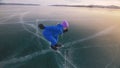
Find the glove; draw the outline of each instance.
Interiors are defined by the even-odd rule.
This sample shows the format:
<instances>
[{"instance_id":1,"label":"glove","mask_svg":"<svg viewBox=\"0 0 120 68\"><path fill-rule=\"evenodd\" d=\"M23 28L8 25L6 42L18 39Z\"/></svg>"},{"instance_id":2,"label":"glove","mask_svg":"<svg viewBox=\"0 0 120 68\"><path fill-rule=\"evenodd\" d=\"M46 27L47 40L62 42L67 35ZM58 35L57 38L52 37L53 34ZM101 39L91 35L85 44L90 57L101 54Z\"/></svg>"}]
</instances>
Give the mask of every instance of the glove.
<instances>
[{"instance_id":1,"label":"glove","mask_svg":"<svg viewBox=\"0 0 120 68\"><path fill-rule=\"evenodd\" d=\"M68 29L65 29L64 31L63 29L63 33L68 32Z\"/></svg>"},{"instance_id":2,"label":"glove","mask_svg":"<svg viewBox=\"0 0 120 68\"><path fill-rule=\"evenodd\" d=\"M45 26L43 24L39 24L38 27L41 29L45 29Z\"/></svg>"}]
</instances>

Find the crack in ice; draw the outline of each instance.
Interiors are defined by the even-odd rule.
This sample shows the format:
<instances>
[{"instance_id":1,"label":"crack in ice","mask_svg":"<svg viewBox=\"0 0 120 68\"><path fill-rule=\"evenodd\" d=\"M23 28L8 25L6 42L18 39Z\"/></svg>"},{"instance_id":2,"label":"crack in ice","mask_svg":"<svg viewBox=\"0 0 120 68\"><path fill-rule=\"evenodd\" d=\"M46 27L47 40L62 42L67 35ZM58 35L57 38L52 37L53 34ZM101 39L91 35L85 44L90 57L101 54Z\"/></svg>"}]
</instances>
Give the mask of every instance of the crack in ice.
<instances>
[{"instance_id":1,"label":"crack in ice","mask_svg":"<svg viewBox=\"0 0 120 68\"><path fill-rule=\"evenodd\" d=\"M35 25L31 24L28 24L24 23L24 22L23 18L25 14L22 14L20 18L20 22L23 26L24 29L35 36L42 39L46 41L42 36L40 36L38 29L38 27L35 27L38 26L37 24L39 23L37 23L36 22L36 26ZM36 32L35 33L26 28L25 24L26 25L30 25L29 26L36 30Z\"/></svg>"},{"instance_id":2,"label":"crack in ice","mask_svg":"<svg viewBox=\"0 0 120 68\"><path fill-rule=\"evenodd\" d=\"M107 64L106 64L105 68L109 68L110 65L112 65L114 59L116 59L116 58L118 54L116 53L120 51L119 50L118 48L120 48L116 46L116 50L114 56L116 57L114 58L112 58L111 62Z\"/></svg>"},{"instance_id":3,"label":"crack in ice","mask_svg":"<svg viewBox=\"0 0 120 68\"><path fill-rule=\"evenodd\" d=\"M89 36L85 38L78 40L70 42L68 42L64 44L65 46L63 47L67 48L65 47L70 47L75 44L78 43L88 40L92 39L99 36L109 33L111 31L116 27L114 26L110 26L112 27L109 27L97 33L92 35L93 36Z\"/></svg>"},{"instance_id":4,"label":"crack in ice","mask_svg":"<svg viewBox=\"0 0 120 68\"><path fill-rule=\"evenodd\" d=\"M66 61L71 65L72 65L73 68L77 68L72 62L65 57L64 56L60 51L57 51L57 52L60 56L64 58L65 62Z\"/></svg>"},{"instance_id":5,"label":"crack in ice","mask_svg":"<svg viewBox=\"0 0 120 68\"><path fill-rule=\"evenodd\" d=\"M26 61L30 60L34 57L41 55L43 55L47 53L52 52L52 50L51 49L47 49L45 50L44 50L32 53L32 54L24 56L25 57L13 58L5 61L1 61L0 64L0 66L1 64L3 68L6 64L8 64L17 63Z\"/></svg>"}]
</instances>

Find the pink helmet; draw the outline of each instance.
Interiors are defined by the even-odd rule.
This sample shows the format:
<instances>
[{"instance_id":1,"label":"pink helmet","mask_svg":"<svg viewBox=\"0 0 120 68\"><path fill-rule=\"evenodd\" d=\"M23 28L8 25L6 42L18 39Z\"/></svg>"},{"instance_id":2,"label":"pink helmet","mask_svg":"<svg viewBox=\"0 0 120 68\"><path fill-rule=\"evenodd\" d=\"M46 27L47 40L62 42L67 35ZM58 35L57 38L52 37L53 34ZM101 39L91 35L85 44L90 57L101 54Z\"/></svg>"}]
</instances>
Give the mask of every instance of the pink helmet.
<instances>
[{"instance_id":1,"label":"pink helmet","mask_svg":"<svg viewBox=\"0 0 120 68\"><path fill-rule=\"evenodd\" d=\"M68 28L69 27L69 23L65 20L60 24L65 28Z\"/></svg>"}]
</instances>

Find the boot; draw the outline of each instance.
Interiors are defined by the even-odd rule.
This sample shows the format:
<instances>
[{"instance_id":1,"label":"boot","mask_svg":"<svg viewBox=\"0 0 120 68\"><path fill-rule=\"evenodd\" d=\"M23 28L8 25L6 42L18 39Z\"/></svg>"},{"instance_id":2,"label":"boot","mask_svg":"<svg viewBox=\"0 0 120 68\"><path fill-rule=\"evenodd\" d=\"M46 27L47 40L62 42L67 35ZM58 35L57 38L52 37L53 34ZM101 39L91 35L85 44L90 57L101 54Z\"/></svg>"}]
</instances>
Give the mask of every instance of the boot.
<instances>
[{"instance_id":1,"label":"boot","mask_svg":"<svg viewBox=\"0 0 120 68\"><path fill-rule=\"evenodd\" d=\"M61 45L63 44L57 44L54 46L59 47L63 46Z\"/></svg>"},{"instance_id":2,"label":"boot","mask_svg":"<svg viewBox=\"0 0 120 68\"><path fill-rule=\"evenodd\" d=\"M56 46L52 46L50 47L54 50L57 50L57 47Z\"/></svg>"}]
</instances>

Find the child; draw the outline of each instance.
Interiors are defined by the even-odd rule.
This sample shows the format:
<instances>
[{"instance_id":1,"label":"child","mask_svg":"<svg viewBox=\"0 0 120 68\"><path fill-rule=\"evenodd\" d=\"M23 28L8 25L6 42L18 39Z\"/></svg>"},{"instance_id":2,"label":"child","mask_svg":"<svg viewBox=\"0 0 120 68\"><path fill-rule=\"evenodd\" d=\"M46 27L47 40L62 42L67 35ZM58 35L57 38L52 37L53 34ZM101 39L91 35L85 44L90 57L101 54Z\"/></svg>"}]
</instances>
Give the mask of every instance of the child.
<instances>
[{"instance_id":1,"label":"child","mask_svg":"<svg viewBox=\"0 0 120 68\"><path fill-rule=\"evenodd\" d=\"M59 49L56 47L61 47L61 44L58 44L58 39L59 35L60 35L68 31L68 29L69 25L67 21L63 21L63 22L54 26L44 26L43 24L39 24L38 28L39 27L41 29L43 29L43 33L42 33L45 39L49 41L50 43L51 41L51 48L55 50Z\"/></svg>"}]
</instances>

